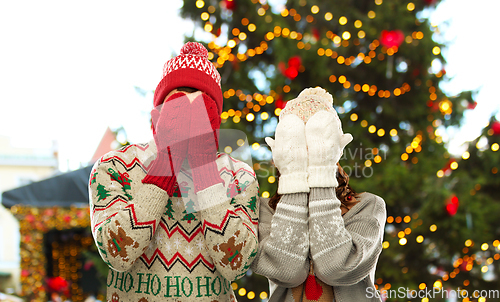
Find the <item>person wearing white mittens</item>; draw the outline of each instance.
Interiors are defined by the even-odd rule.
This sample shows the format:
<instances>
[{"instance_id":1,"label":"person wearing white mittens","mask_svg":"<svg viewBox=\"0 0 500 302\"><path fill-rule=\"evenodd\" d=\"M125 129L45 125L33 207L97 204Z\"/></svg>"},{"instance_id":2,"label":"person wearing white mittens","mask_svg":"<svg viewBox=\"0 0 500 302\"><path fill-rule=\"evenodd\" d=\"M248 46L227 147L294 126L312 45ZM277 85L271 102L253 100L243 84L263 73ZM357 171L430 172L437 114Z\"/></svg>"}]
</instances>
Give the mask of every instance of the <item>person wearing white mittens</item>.
<instances>
[{"instance_id":1,"label":"person wearing white mittens","mask_svg":"<svg viewBox=\"0 0 500 302\"><path fill-rule=\"evenodd\" d=\"M322 88L308 88L301 92L296 99L289 101L281 113L274 140L268 137L266 141L272 150L274 163L279 173L277 193L270 199L263 199L260 204L259 239L259 250L251 267L254 272L268 278L270 287L269 302L341 301L381 301L374 286L375 269L381 252L386 218L385 202L382 198L370 193L356 193L349 184L349 178L338 163L344 148L352 139L351 134L343 134L340 120L333 106L333 97Z\"/></svg>"}]
</instances>

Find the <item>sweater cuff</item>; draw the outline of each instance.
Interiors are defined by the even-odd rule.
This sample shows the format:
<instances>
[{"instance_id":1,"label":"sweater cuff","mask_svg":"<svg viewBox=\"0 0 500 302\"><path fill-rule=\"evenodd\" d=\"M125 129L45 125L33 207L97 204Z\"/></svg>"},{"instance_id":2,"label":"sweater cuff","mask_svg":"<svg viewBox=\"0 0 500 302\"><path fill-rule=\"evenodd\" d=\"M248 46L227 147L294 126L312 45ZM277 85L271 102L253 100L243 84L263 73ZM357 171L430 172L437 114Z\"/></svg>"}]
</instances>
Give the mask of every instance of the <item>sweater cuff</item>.
<instances>
[{"instance_id":1,"label":"sweater cuff","mask_svg":"<svg viewBox=\"0 0 500 302\"><path fill-rule=\"evenodd\" d=\"M218 183L196 193L197 199L197 210L205 210L226 203L230 199L226 193L226 189L222 183Z\"/></svg>"},{"instance_id":2,"label":"sweater cuff","mask_svg":"<svg viewBox=\"0 0 500 302\"><path fill-rule=\"evenodd\" d=\"M141 207L147 213L151 215L156 216L162 214L165 210L166 205L169 198L169 195L162 189L155 185L151 184L144 184L140 190L137 194L137 196L143 196L145 202L135 204L135 207Z\"/></svg>"},{"instance_id":3,"label":"sweater cuff","mask_svg":"<svg viewBox=\"0 0 500 302\"><path fill-rule=\"evenodd\" d=\"M206 190L211 187L215 186L218 184L222 185L223 181L219 173L217 165L215 160L206 160L204 163L202 160L202 164L192 166L192 172L194 185L196 193Z\"/></svg>"},{"instance_id":4,"label":"sweater cuff","mask_svg":"<svg viewBox=\"0 0 500 302\"><path fill-rule=\"evenodd\" d=\"M341 215L340 207L341 203L337 196L336 196L334 188L311 188L311 192L309 196L309 209L312 216L321 216L324 214L330 215L332 211L334 212L338 212L339 215Z\"/></svg>"},{"instance_id":5,"label":"sweater cuff","mask_svg":"<svg viewBox=\"0 0 500 302\"><path fill-rule=\"evenodd\" d=\"M338 187L338 182L336 178L337 166L320 166L314 167L308 166L308 181L309 187Z\"/></svg>"},{"instance_id":6,"label":"sweater cuff","mask_svg":"<svg viewBox=\"0 0 500 302\"><path fill-rule=\"evenodd\" d=\"M294 173L280 176L278 186L278 193L281 194L298 193L303 192L308 193L310 190L307 179L307 173L302 173Z\"/></svg>"}]
</instances>

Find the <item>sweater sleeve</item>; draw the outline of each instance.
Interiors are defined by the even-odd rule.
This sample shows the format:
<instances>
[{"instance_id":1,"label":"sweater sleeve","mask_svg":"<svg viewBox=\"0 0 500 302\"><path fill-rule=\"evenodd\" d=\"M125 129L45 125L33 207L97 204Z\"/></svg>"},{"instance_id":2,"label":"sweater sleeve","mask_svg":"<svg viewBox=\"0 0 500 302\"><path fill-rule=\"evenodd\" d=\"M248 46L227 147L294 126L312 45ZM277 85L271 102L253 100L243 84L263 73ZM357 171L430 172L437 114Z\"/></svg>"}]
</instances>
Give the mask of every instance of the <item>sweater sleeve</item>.
<instances>
[{"instance_id":1,"label":"sweater sleeve","mask_svg":"<svg viewBox=\"0 0 500 302\"><path fill-rule=\"evenodd\" d=\"M148 246L154 234L161 216L165 209L168 198L167 193L154 185L141 183L144 173L140 168L133 169L129 171L125 170L124 166L115 164L115 160L106 160L100 159L94 166L91 173L89 188L89 197L91 216L91 226L93 235L100 254L109 267L117 271L124 271L128 270ZM118 154L107 154L103 158L117 158ZM135 186L133 191L131 186Z\"/></svg>"},{"instance_id":2,"label":"sweater sleeve","mask_svg":"<svg viewBox=\"0 0 500 302\"><path fill-rule=\"evenodd\" d=\"M277 205L276 211L273 216L273 211L266 202L261 203L261 207L259 231L259 250L256 258L252 266L253 271L268 278L279 286L288 287L295 287L302 283L306 280L309 270L309 245L308 212L307 203L308 193L283 194L280 201Z\"/></svg>"},{"instance_id":3,"label":"sweater sleeve","mask_svg":"<svg viewBox=\"0 0 500 302\"><path fill-rule=\"evenodd\" d=\"M198 202L204 205L202 210L199 212L201 216L203 231L208 252L213 260L218 271L229 281L237 280L245 275L257 253L258 245L258 222L259 210L258 183L253 174L253 181L241 192L231 198L226 189L222 184L217 184L210 187L197 193ZM249 166L247 171L250 171ZM246 176L248 179L248 172Z\"/></svg>"},{"instance_id":4,"label":"sweater sleeve","mask_svg":"<svg viewBox=\"0 0 500 302\"><path fill-rule=\"evenodd\" d=\"M379 197L372 198L360 211L349 216L344 223L341 213L340 206L341 202L337 198L333 188L312 188L310 195L309 211L310 209L309 224L311 247L311 254L316 276L325 283L334 286L345 286L355 284L367 277L375 266L382 249L382 243L386 214L384 201Z\"/></svg>"}]
</instances>

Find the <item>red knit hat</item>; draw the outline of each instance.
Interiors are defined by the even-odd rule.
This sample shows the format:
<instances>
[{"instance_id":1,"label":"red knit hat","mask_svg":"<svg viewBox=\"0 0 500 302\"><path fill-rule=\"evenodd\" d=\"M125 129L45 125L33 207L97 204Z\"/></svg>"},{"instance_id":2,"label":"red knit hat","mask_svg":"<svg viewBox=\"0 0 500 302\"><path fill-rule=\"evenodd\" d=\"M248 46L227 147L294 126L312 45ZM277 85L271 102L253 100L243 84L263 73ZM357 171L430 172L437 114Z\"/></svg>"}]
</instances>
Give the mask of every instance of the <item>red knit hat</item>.
<instances>
[{"instance_id":1,"label":"red knit hat","mask_svg":"<svg viewBox=\"0 0 500 302\"><path fill-rule=\"evenodd\" d=\"M184 87L189 87L197 89L207 94L215 101L220 115L222 111L223 100L220 83L221 79L220 75L216 68L208 59L208 51L202 44L195 42L187 42L181 49L179 55L165 63L163 73L163 78L159 83L155 91L154 98L154 107L158 106L162 104L167 94L175 88Z\"/></svg>"}]
</instances>

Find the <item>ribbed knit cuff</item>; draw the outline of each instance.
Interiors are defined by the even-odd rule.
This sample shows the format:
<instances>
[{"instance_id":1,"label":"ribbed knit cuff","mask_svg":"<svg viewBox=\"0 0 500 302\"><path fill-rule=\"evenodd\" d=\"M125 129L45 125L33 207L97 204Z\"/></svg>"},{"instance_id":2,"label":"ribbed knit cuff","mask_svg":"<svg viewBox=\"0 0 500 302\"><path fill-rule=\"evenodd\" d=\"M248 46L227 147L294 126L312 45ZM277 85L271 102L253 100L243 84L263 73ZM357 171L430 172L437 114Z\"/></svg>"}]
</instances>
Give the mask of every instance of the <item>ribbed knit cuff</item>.
<instances>
[{"instance_id":1,"label":"ribbed knit cuff","mask_svg":"<svg viewBox=\"0 0 500 302\"><path fill-rule=\"evenodd\" d=\"M277 204L282 206L287 205L299 207L307 207L308 201L308 193L300 192L302 193L296 193L286 194L282 196L280 202Z\"/></svg>"},{"instance_id":2,"label":"ribbed knit cuff","mask_svg":"<svg viewBox=\"0 0 500 302\"><path fill-rule=\"evenodd\" d=\"M169 197L167 193L162 189L155 185L146 183L140 190L137 195L143 196L144 200L146 200L149 202L143 202L135 204L135 208L139 207L143 209L148 214L155 217L164 213L167 202Z\"/></svg>"},{"instance_id":3,"label":"ribbed knit cuff","mask_svg":"<svg viewBox=\"0 0 500 302\"><path fill-rule=\"evenodd\" d=\"M341 214L340 209L341 202L337 197L334 188L311 188L311 191L309 195L309 207L311 215L317 215L320 213L324 213L334 211L338 211L339 215Z\"/></svg>"},{"instance_id":4,"label":"ribbed knit cuff","mask_svg":"<svg viewBox=\"0 0 500 302\"><path fill-rule=\"evenodd\" d=\"M336 178L337 166L318 166L314 167L308 166L308 184L310 188L317 187L338 187L338 182Z\"/></svg>"},{"instance_id":5,"label":"ribbed knit cuff","mask_svg":"<svg viewBox=\"0 0 500 302\"><path fill-rule=\"evenodd\" d=\"M202 190L197 193L197 210L205 210L225 203L229 201L229 198L226 193L226 189L222 183L218 183L214 185Z\"/></svg>"},{"instance_id":6,"label":"ribbed knit cuff","mask_svg":"<svg viewBox=\"0 0 500 302\"><path fill-rule=\"evenodd\" d=\"M168 195L172 196L174 190L174 186L176 182L176 177L172 173L171 169L170 162L167 155L161 152L158 152L158 157L152 162L147 174L142 181L142 183L147 184L151 184L155 185L164 190L167 191Z\"/></svg>"},{"instance_id":7,"label":"ribbed knit cuff","mask_svg":"<svg viewBox=\"0 0 500 302\"><path fill-rule=\"evenodd\" d=\"M191 166L193 175L193 180L196 193L218 184L222 184L224 182L220 176L215 159L211 160L201 161L202 165L196 165L196 162ZM192 163L190 161L190 166Z\"/></svg>"},{"instance_id":8,"label":"ribbed knit cuff","mask_svg":"<svg viewBox=\"0 0 500 302\"><path fill-rule=\"evenodd\" d=\"M307 173L296 173L281 175L279 179L278 190L278 194L284 194L304 192L309 192L309 187L307 179Z\"/></svg>"}]
</instances>

